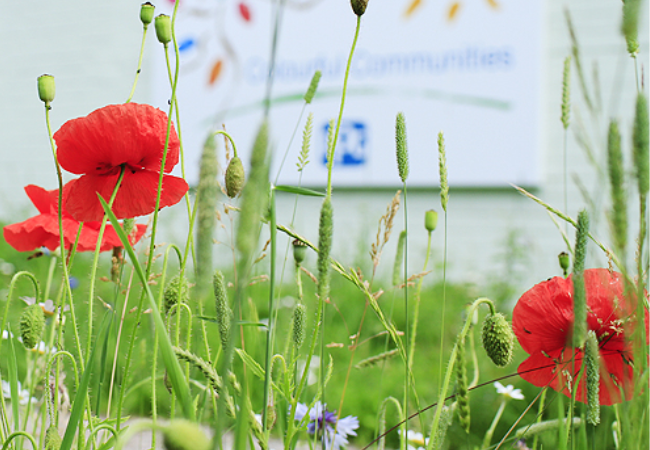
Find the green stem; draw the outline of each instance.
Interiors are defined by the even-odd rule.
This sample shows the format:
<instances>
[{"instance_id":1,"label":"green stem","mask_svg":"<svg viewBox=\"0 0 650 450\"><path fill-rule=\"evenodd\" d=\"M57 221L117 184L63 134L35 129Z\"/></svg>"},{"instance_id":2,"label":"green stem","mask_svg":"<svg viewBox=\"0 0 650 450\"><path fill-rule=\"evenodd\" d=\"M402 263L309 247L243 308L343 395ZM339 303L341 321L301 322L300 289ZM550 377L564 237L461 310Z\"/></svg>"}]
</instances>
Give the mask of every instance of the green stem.
<instances>
[{"instance_id":1,"label":"green stem","mask_svg":"<svg viewBox=\"0 0 650 450\"><path fill-rule=\"evenodd\" d=\"M271 358L273 350L272 340L274 325L274 312L275 304L274 300L275 288L276 269L275 264L277 248L276 208L275 195L275 189L272 188L270 194L270 262L269 308L268 319L265 364L264 391L263 401L262 420L263 433L268 431L268 416L267 412L269 399L269 387L271 375Z\"/></svg>"},{"instance_id":2,"label":"green stem","mask_svg":"<svg viewBox=\"0 0 650 450\"><path fill-rule=\"evenodd\" d=\"M448 364L443 386L440 391L435 414L431 427L430 436L436 436L437 434L441 415L446 397L447 392L449 388L451 377L454 372L454 366L456 359L458 342L463 342L472 323L472 317L479 306L484 303L489 306L491 314L495 314L496 310L492 301L486 298L479 298L467 309L467 317L463 328L459 334L457 341L452 350ZM433 450L434 439L430 439L425 450Z\"/></svg>"},{"instance_id":3,"label":"green stem","mask_svg":"<svg viewBox=\"0 0 650 450\"><path fill-rule=\"evenodd\" d=\"M440 320L441 331L440 344L439 348L440 350L439 368L438 389L440 390L442 379L443 362L444 352L445 322L446 296L446 278L447 258L448 236L448 215L445 209L444 214L444 229L443 272L443 299Z\"/></svg>"},{"instance_id":4,"label":"green stem","mask_svg":"<svg viewBox=\"0 0 650 450\"><path fill-rule=\"evenodd\" d=\"M404 421L403 428L403 436L407 437L408 423L407 419L409 414L408 404L410 375L411 365L410 354L409 315L408 292L408 226L407 203L407 194L406 181L403 182L404 202L404 228L406 232L404 242L404 275L404 297L405 319L405 345L406 359L404 363L404 402L403 417ZM407 439L405 438L401 440L403 450L406 450Z\"/></svg>"},{"instance_id":5,"label":"green stem","mask_svg":"<svg viewBox=\"0 0 650 450\"><path fill-rule=\"evenodd\" d=\"M88 324L86 350L86 354L89 359L92 342L93 318L93 311L95 288L95 282L99 259L99 256L103 238L108 219L106 215L104 215L101 224L96 245L93 262L91 268L89 294L87 319ZM122 165L119 176L108 203L111 209L125 173L125 165Z\"/></svg>"},{"instance_id":6,"label":"green stem","mask_svg":"<svg viewBox=\"0 0 650 450\"><path fill-rule=\"evenodd\" d=\"M489 447L492 437L505 408L507 402L505 398L503 398L495 416L490 426L485 435L481 448L486 449Z\"/></svg>"},{"instance_id":7,"label":"green stem","mask_svg":"<svg viewBox=\"0 0 650 450\"><path fill-rule=\"evenodd\" d=\"M139 58L138 62L138 66L132 89L128 98L125 103L128 103L132 100L141 71L145 42L146 35L148 28L148 24L143 24L143 35L141 45Z\"/></svg>"},{"instance_id":8,"label":"green stem","mask_svg":"<svg viewBox=\"0 0 650 450\"><path fill-rule=\"evenodd\" d=\"M331 152L329 152L328 169L327 196L331 198L332 184L332 170L334 159L334 155L341 123L344 107L347 90L347 87L351 64L359 34L361 22L361 16L357 16L357 23L354 38L348 59L345 74L339 113L332 146Z\"/></svg>"},{"instance_id":9,"label":"green stem","mask_svg":"<svg viewBox=\"0 0 650 450\"><path fill-rule=\"evenodd\" d=\"M3 450L7 450L9 449L9 445L13 439L14 439L21 436L26 437L30 440L33 449L36 450L39 448L36 443L35 440L32 435L26 432L22 431L16 431L10 435L4 443L2 449Z\"/></svg>"}]
</instances>

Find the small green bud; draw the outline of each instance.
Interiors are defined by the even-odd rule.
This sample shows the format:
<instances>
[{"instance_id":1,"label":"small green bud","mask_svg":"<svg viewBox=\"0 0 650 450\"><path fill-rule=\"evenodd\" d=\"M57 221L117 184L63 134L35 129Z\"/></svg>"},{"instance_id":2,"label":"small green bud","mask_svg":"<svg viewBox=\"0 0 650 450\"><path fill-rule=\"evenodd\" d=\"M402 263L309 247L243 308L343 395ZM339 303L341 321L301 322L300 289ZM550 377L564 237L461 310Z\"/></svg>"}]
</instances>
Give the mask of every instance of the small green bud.
<instances>
[{"instance_id":1,"label":"small green bud","mask_svg":"<svg viewBox=\"0 0 650 450\"><path fill-rule=\"evenodd\" d=\"M184 277L181 279L178 275L173 278L170 281L166 286L164 292L164 308L167 313L176 305L180 303L186 303L189 299L189 285L188 280Z\"/></svg>"},{"instance_id":2,"label":"small green bud","mask_svg":"<svg viewBox=\"0 0 650 450\"><path fill-rule=\"evenodd\" d=\"M369 0L351 0L351 6L354 12L357 16L361 16L364 14L367 7L368 3Z\"/></svg>"},{"instance_id":3,"label":"small green bud","mask_svg":"<svg viewBox=\"0 0 650 450\"><path fill-rule=\"evenodd\" d=\"M184 419L176 419L171 421L169 425L163 429L164 443L166 450L211 450L212 446L210 440L203 431L198 424Z\"/></svg>"},{"instance_id":4,"label":"small green bud","mask_svg":"<svg viewBox=\"0 0 650 450\"><path fill-rule=\"evenodd\" d=\"M240 158L235 155L230 161L226 170L225 177L225 182L227 194L230 198L236 197L241 191L245 182L245 174L243 164Z\"/></svg>"},{"instance_id":5,"label":"small green bud","mask_svg":"<svg viewBox=\"0 0 650 450\"><path fill-rule=\"evenodd\" d=\"M425 212L425 229L429 232L431 232L435 230L437 226L438 218L438 213L434 210L429 210Z\"/></svg>"},{"instance_id":6,"label":"small green bud","mask_svg":"<svg viewBox=\"0 0 650 450\"><path fill-rule=\"evenodd\" d=\"M294 344L297 350L301 347L304 341L305 336L306 318L306 307L302 304L298 304L295 308L293 312L293 338Z\"/></svg>"},{"instance_id":7,"label":"small green bud","mask_svg":"<svg viewBox=\"0 0 650 450\"><path fill-rule=\"evenodd\" d=\"M145 28L153 21L155 6L149 2L146 2L141 5L140 18Z\"/></svg>"},{"instance_id":8,"label":"small green bud","mask_svg":"<svg viewBox=\"0 0 650 450\"><path fill-rule=\"evenodd\" d=\"M166 46L172 39L171 19L169 15L161 14L155 18L155 29L157 38L159 42Z\"/></svg>"},{"instance_id":9,"label":"small green bud","mask_svg":"<svg viewBox=\"0 0 650 450\"><path fill-rule=\"evenodd\" d=\"M558 258L559 264L563 271L564 276L566 277L568 273L568 269L570 265L570 258L569 254L565 252L561 252L558 256Z\"/></svg>"},{"instance_id":10,"label":"small green bud","mask_svg":"<svg viewBox=\"0 0 650 450\"><path fill-rule=\"evenodd\" d=\"M24 346L28 349L33 349L40 341L45 325L45 318L42 307L36 303L26 308L20 318L20 328Z\"/></svg>"},{"instance_id":11,"label":"small green bud","mask_svg":"<svg viewBox=\"0 0 650 450\"><path fill-rule=\"evenodd\" d=\"M55 97L55 81L54 76L46 74L39 76L37 82L38 92L40 100L44 102L45 106L49 106Z\"/></svg>"},{"instance_id":12,"label":"small green bud","mask_svg":"<svg viewBox=\"0 0 650 450\"><path fill-rule=\"evenodd\" d=\"M307 249L307 245L302 241L296 238L292 243L293 249L293 254L296 265L301 265L304 260L306 256Z\"/></svg>"},{"instance_id":13,"label":"small green bud","mask_svg":"<svg viewBox=\"0 0 650 450\"><path fill-rule=\"evenodd\" d=\"M314 74L312 78L308 89L304 96L305 103L310 104L316 92L322 73L319 69Z\"/></svg>"},{"instance_id":14,"label":"small green bud","mask_svg":"<svg viewBox=\"0 0 650 450\"><path fill-rule=\"evenodd\" d=\"M514 339L514 335L510 325L500 312L495 314L489 314L484 321L482 331L482 340L483 346L488 355L497 366L502 367L506 366L510 361L512 357Z\"/></svg>"},{"instance_id":15,"label":"small green bud","mask_svg":"<svg viewBox=\"0 0 650 450\"><path fill-rule=\"evenodd\" d=\"M52 425L47 429L44 440L44 450L59 450L62 443L62 439L60 435L56 426Z\"/></svg>"}]
</instances>

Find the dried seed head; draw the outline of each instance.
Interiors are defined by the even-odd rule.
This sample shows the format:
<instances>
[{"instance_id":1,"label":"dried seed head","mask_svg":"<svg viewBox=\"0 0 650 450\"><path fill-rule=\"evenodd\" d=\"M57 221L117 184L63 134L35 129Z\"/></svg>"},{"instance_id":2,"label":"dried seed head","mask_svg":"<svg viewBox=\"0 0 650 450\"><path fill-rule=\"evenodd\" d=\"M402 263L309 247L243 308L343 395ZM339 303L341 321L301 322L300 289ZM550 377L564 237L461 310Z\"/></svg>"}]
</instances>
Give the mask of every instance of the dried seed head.
<instances>
[{"instance_id":1,"label":"dried seed head","mask_svg":"<svg viewBox=\"0 0 650 450\"><path fill-rule=\"evenodd\" d=\"M306 256L307 249L307 245L302 241L296 238L292 243L293 251L293 255L296 265L301 265L304 260Z\"/></svg>"},{"instance_id":2,"label":"dried seed head","mask_svg":"<svg viewBox=\"0 0 650 450\"><path fill-rule=\"evenodd\" d=\"M351 5L354 12L357 16L361 16L364 14L367 7L368 3L369 0L351 0Z\"/></svg>"},{"instance_id":3,"label":"dried seed head","mask_svg":"<svg viewBox=\"0 0 650 450\"><path fill-rule=\"evenodd\" d=\"M62 438L59 434L57 427L52 424L47 430L45 435L44 442L44 450L59 450L61 446L62 442Z\"/></svg>"},{"instance_id":4,"label":"dried seed head","mask_svg":"<svg viewBox=\"0 0 650 450\"><path fill-rule=\"evenodd\" d=\"M510 325L500 312L495 314L489 314L484 321L482 331L482 342L487 354L497 366L502 367L506 366L510 361L512 357L514 339L514 335Z\"/></svg>"},{"instance_id":5,"label":"dried seed head","mask_svg":"<svg viewBox=\"0 0 650 450\"><path fill-rule=\"evenodd\" d=\"M230 161L225 174L225 182L227 194L230 198L236 197L241 191L245 182L245 174L243 165L241 159L235 155Z\"/></svg>"},{"instance_id":6,"label":"dried seed head","mask_svg":"<svg viewBox=\"0 0 650 450\"><path fill-rule=\"evenodd\" d=\"M34 348L40 341L45 325L45 318L43 310L39 304L34 304L26 307L20 318L20 325L21 335L25 348L30 349Z\"/></svg>"},{"instance_id":7,"label":"dried seed head","mask_svg":"<svg viewBox=\"0 0 650 450\"><path fill-rule=\"evenodd\" d=\"M317 89L322 73L319 69L314 74L312 78L308 89L304 96L305 103L310 104L312 101Z\"/></svg>"},{"instance_id":8,"label":"dried seed head","mask_svg":"<svg viewBox=\"0 0 650 450\"><path fill-rule=\"evenodd\" d=\"M172 39L172 35L171 20L170 16L163 14L159 14L155 19L155 29L157 38L159 42L166 46Z\"/></svg>"},{"instance_id":9,"label":"dried seed head","mask_svg":"<svg viewBox=\"0 0 650 450\"><path fill-rule=\"evenodd\" d=\"M171 421L169 425L163 429L164 443L166 450L211 450L212 446L210 440L201 429L198 424L184 419L177 419Z\"/></svg>"},{"instance_id":10,"label":"dried seed head","mask_svg":"<svg viewBox=\"0 0 650 450\"><path fill-rule=\"evenodd\" d=\"M409 173L409 168L407 142L405 119L404 115L401 112L397 114L395 128L396 150L398 170L400 178L404 184L405 183Z\"/></svg>"},{"instance_id":11,"label":"dried seed head","mask_svg":"<svg viewBox=\"0 0 650 450\"><path fill-rule=\"evenodd\" d=\"M155 6L149 2L146 2L141 5L140 18L142 22L144 27L146 27L153 21Z\"/></svg>"},{"instance_id":12,"label":"dried seed head","mask_svg":"<svg viewBox=\"0 0 650 450\"><path fill-rule=\"evenodd\" d=\"M186 303L189 299L189 285L188 281L184 276L182 279L177 275L169 281L164 290L164 308L167 313L176 305L180 303Z\"/></svg>"},{"instance_id":13,"label":"dried seed head","mask_svg":"<svg viewBox=\"0 0 650 450\"><path fill-rule=\"evenodd\" d=\"M37 82L38 92L40 100L44 102L45 106L49 106L55 97L55 83L54 76L45 74L38 77Z\"/></svg>"},{"instance_id":14,"label":"dried seed head","mask_svg":"<svg viewBox=\"0 0 650 450\"><path fill-rule=\"evenodd\" d=\"M431 232L435 230L437 226L438 218L438 213L434 210L429 210L425 212L425 229L429 232Z\"/></svg>"},{"instance_id":15,"label":"dried seed head","mask_svg":"<svg viewBox=\"0 0 650 450\"><path fill-rule=\"evenodd\" d=\"M214 274L213 279L213 286L215 298L216 314L218 327L223 349L226 350L228 341L230 336L230 331L231 317L232 313L228 303L227 294L224 277L221 271L217 270Z\"/></svg>"},{"instance_id":16,"label":"dried seed head","mask_svg":"<svg viewBox=\"0 0 650 450\"><path fill-rule=\"evenodd\" d=\"M306 320L306 307L302 304L297 304L293 312L293 340L296 350L300 349L304 341L305 336Z\"/></svg>"},{"instance_id":17,"label":"dried seed head","mask_svg":"<svg viewBox=\"0 0 650 450\"><path fill-rule=\"evenodd\" d=\"M600 424L600 409L599 390L600 384L599 361L599 348L598 339L594 331L588 331L585 349L586 372L587 382L587 421L594 426Z\"/></svg>"}]
</instances>

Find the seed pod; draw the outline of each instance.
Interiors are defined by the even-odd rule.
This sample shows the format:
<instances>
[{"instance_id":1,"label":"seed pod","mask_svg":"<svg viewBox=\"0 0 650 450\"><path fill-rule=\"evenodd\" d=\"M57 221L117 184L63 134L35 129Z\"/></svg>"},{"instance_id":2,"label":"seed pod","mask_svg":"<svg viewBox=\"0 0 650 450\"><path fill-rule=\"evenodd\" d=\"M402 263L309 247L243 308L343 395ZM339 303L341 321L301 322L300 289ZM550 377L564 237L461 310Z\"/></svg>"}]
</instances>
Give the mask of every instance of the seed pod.
<instances>
[{"instance_id":1,"label":"seed pod","mask_svg":"<svg viewBox=\"0 0 650 450\"><path fill-rule=\"evenodd\" d=\"M322 73L319 69L314 74L312 78L308 89L304 96L305 103L310 104L316 92Z\"/></svg>"},{"instance_id":2,"label":"seed pod","mask_svg":"<svg viewBox=\"0 0 650 450\"><path fill-rule=\"evenodd\" d=\"M506 366L510 361L512 357L514 339L514 335L510 325L500 312L495 314L489 314L484 321L482 331L482 342L487 354L497 366L502 367Z\"/></svg>"},{"instance_id":3,"label":"seed pod","mask_svg":"<svg viewBox=\"0 0 650 450\"><path fill-rule=\"evenodd\" d=\"M428 232L432 232L436 229L438 220L438 213L434 210L429 210L425 212L425 228Z\"/></svg>"},{"instance_id":4,"label":"seed pod","mask_svg":"<svg viewBox=\"0 0 650 450\"><path fill-rule=\"evenodd\" d=\"M44 102L45 106L49 106L55 97L55 81L53 76L45 74L38 77L37 82L38 92L40 100Z\"/></svg>"},{"instance_id":5,"label":"seed pod","mask_svg":"<svg viewBox=\"0 0 650 450\"><path fill-rule=\"evenodd\" d=\"M361 16L364 14L367 7L368 3L369 0L351 0L351 6L354 12L357 16Z\"/></svg>"},{"instance_id":6,"label":"seed pod","mask_svg":"<svg viewBox=\"0 0 650 450\"><path fill-rule=\"evenodd\" d=\"M213 280L213 286L215 299L217 322L223 350L226 350L228 341L230 336L230 328L232 311L229 306L224 278L222 272L218 270L214 273Z\"/></svg>"},{"instance_id":7,"label":"seed pod","mask_svg":"<svg viewBox=\"0 0 650 450\"><path fill-rule=\"evenodd\" d=\"M186 303L189 299L189 285L188 281L184 276L182 279L177 275L169 281L164 290L164 304L165 312L167 313L176 305L180 303Z\"/></svg>"},{"instance_id":8,"label":"seed pod","mask_svg":"<svg viewBox=\"0 0 650 450\"><path fill-rule=\"evenodd\" d=\"M45 319L43 311L40 305L36 304L26 307L20 318L20 328L24 346L28 349L33 349L40 341L45 325Z\"/></svg>"},{"instance_id":9,"label":"seed pod","mask_svg":"<svg viewBox=\"0 0 650 450\"><path fill-rule=\"evenodd\" d=\"M245 182L245 174L243 165L241 159L235 155L230 161L225 174L225 180L227 195L231 198L235 198L241 191Z\"/></svg>"},{"instance_id":10,"label":"seed pod","mask_svg":"<svg viewBox=\"0 0 650 450\"><path fill-rule=\"evenodd\" d=\"M329 280L330 254L332 245L333 223L333 211L330 197L326 197L323 203L321 210L319 226L319 250L317 264L319 276L318 294L321 300L324 302L329 294Z\"/></svg>"},{"instance_id":11,"label":"seed pod","mask_svg":"<svg viewBox=\"0 0 650 450\"><path fill-rule=\"evenodd\" d=\"M210 440L199 426L198 424L184 419L176 419L171 421L169 425L163 429L164 443L166 450L211 450L212 446Z\"/></svg>"},{"instance_id":12,"label":"seed pod","mask_svg":"<svg viewBox=\"0 0 650 450\"><path fill-rule=\"evenodd\" d=\"M587 384L586 382L587 391L587 421L594 426L600 424L600 409L599 390L600 384L599 361L599 354L598 339L594 331L588 331L585 349L586 374Z\"/></svg>"},{"instance_id":13,"label":"seed pod","mask_svg":"<svg viewBox=\"0 0 650 450\"><path fill-rule=\"evenodd\" d=\"M302 240L296 239L292 242L293 250L293 255L296 265L301 265L305 258L307 250L307 245Z\"/></svg>"},{"instance_id":14,"label":"seed pod","mask_svg":"<svg viewBox=\"0 0 650 450\"><path fill-rule=\"evenodd\" d=\"M565 252L561 252L558 256L558 258L559 264L563 271L563 275L566 277L568 273L568 269L570 265L570 258L569 254Z\"/></svg>"},{"instance_id":15,"label":"seed pod","mask_svg":"<svg viewBox=\"0 0 650 450\"><path fill-rule=\"evenodd\" d=\"M573 288L573 302L574 318L573 345L581 348L585 341L587 332L587 313L586 296L583 276L587 245L589 222L587 211L583 210L578 213L578 219L576 231L576 240L574 254L574 265L572 274Z\"/></svg>"},{"instance_id":16,"label":"seed pod","mask_svg":"<svg viewBox=\"0 0 650 450\"><path fill-rule=\"evenodd\" d=\"M409 173L409 169L408 154L406 132L405 118L403 113L398 113L396 119L395 132L397 161L399 176L403 183L405 183Z\"/></svg>"},{"instance_id":17,"label":"seed pod","mask_svg":"<svg viewBox=\"0 0 650 450\"><path fill-rule=\"evenodd\" d=\"M297 304L293 312L293 340L296 350L300 349L304 341L305 336L306 320L306 307L302 304Z\"/></svg>"},{"instance_id":18,"label":"seed pod","mask_svg":"<svg viewBox=\"0 0 650 450\"><path fill-rule=\"evenodd\" d=\"M458 341L457 354L455 367L457 388L457 399L459 422L468 435L469 434L470 424L470 415L469 396L466 365L465 362L465 340L463 339Z\"/></svg>"},{"instance_id":19,"label":"seed pod","mask_svg":"<svg viewBox=\"0 0 650 450\"><path fill-rule=\"evenodd\" d=\"M57 427L52 424L47 430L45 435L44 442L44 450L59 450L61 446L62 442L62 438L59 434Z\"/></svg>"},{"instance_id":20,"label":"seed pod","mask_svg":"<svg viewBox=\"0 0 650 450\"><path fill-rule=\"evenodd\" d=\"M140 18L145 28L153 21L155 6L149 2L146 2L141 5Z\"/></svg>"},{"instance_id":21,"label":"seed pod","mask_svg":"<svg viewBox=\"0 0 650 450\"><path fill-rule=\"evenodd\" d=\"M172 38L171 18L167 15L163 14L159 14L155 19L155 29L157 38L159 42L166 46L171 42Z\"/></svg>"}]
</instances>

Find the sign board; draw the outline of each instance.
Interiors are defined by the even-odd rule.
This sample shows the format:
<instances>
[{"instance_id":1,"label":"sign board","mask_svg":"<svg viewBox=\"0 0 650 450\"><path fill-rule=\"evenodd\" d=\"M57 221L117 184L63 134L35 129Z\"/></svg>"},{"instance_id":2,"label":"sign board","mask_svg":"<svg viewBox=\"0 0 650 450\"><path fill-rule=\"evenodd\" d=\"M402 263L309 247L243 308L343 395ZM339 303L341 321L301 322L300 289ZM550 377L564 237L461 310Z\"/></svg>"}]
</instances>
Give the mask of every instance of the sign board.
<instances>
[{"instance_id":1,"label":"sign board","mask_svg":"<svg viewBox=\"0 0 650 450\"><path fill-rule=\"evenodd\" d=\"M539 182L540 111L542 0L370 0L361 27L350 73L348 91L335 158L333 178L334 186L361 187L397 186L401 184L396 167L394 128L396 113L403 112L406 118L410 166L409 186L438 185L437 132L444 131L450 184L457 186L504 186L510 183L531 186ZM189 182L196 182L201 146L209 130L221 129L222 123L234 137L244 162L262 117L274 22L278 4L283 3L272 92L271 125L273 156L271 175L273 181L296 125L298 129L277 182L281 184L298 184L299 176L296 167L306 115L298 122L304 103L302 97L315 70L323 71L317 96L305 111L315 114L310 161L302 176L302 185L321 186L326 185L325 149L328 123L338 115L345 70L357 20L347 0L179 0L176 28L181 62L178 95ZM171 92L161 52L155 71L155 97L158 106L165 109ZM172 0L166 0L159 10L172 14Z\"/></svg>"}]
</instances>

